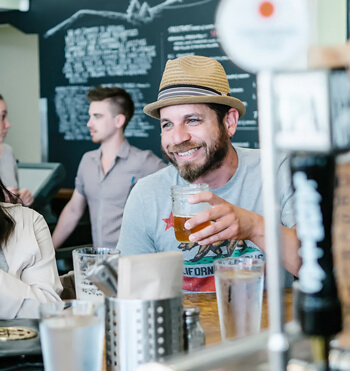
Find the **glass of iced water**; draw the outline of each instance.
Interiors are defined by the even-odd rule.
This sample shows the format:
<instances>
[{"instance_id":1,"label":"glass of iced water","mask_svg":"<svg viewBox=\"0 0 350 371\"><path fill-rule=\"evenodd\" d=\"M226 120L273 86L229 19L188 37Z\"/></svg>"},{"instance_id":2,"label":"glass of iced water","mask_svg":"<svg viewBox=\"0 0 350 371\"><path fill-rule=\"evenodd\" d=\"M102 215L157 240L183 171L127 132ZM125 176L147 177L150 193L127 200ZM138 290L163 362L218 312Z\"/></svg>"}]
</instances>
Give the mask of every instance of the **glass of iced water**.
<instances>
[{"instance_id":1,"label":"glass of iced water","mask_svg":"<svg viewBox=\"0 0 350 371\"><path fill-rule=\"evenodd\" d=\"M94 265L106 260L110 261L113 257L114 264L116 264L117 259L120 254L119 250L115 248L97 247L85 247L73 250L73 257L74 275L76 295L77 299L86 300L91 300L103 303L104 301L104 295L87 277L88 270Z\"/></svg>"},{"instance_id":2,"label":"glass of iced water","mask_svg":"<svg viewBox=\"0 0 350 371\"><path fill-rule=\"evenodd\" d=\"M66 301L42 304L40 307L40 335L45 371L102 371L104 337L104 304L89 301L71 300Z\"/></svg>"},{"instance_id":3,"label":"glass of iced water","mask_svg":"<svg viewBox=\"0 0 350 371\"><path fill-rule=\"evenodd\" d=\"M261 314L263 293L264 281L264 260L249 258L230 257L221 259L214 261L214 270L217 300L222 341L230 340L260 332Z\"/></svg>"}]
</instances>

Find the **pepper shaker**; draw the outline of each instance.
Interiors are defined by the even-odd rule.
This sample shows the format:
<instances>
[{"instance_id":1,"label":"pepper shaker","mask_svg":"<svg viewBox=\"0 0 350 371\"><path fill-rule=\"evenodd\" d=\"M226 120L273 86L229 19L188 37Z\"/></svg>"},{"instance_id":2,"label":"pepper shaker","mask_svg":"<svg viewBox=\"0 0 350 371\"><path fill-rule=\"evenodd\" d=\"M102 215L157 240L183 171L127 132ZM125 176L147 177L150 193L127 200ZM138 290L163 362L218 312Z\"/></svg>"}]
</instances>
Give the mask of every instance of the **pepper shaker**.
<instances>
[{"instance_id":1,"label":"pepper shaker","mask_svg":"<svg viewBox=\"0 0 350 371\"><path fill-rule=\"evenodd\" d=\"M200 325L199 317L200 309L196 307L185 306L183 311L184 325L184 351L190 352L201 347L205 345L205 335L204 331Z\"/></svg>"}]
</instances>

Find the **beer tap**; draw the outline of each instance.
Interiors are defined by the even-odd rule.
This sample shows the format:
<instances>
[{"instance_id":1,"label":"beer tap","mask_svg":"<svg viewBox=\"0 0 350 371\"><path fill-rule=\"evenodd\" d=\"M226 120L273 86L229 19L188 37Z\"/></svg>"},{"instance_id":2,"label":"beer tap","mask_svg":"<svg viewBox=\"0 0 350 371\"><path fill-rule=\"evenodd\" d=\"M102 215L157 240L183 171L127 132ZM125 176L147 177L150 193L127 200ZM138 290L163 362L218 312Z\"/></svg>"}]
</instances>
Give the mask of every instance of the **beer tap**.
<instances>
[{"instance_id":1,"label":"beer tap","mask_svg":"<svg viewBox=\"0 0 350 371\"><path fill-rule=\"evenodd\" d=\"M279 149L289 152L291 156L291 168L292 180L295 191L295 212L298 237L301 243L300 253L302 264L299 274L299 291L298 315L303 333L311 337L315 362L322 358L324 369L328 370L329 338L340 332L342 327L341 310L334 273L332 248L333 210L334 191L336 183L335 170L336 159L339 154L350 149L350 116L348 107L350 100L350 92L347 73L343 70L322 69L299 72L278 73L274 74L273 89L276 104L275 115L277 124L276 143ZM323 355L319 358L320 350Z\"/></svg>"}]
</instances>

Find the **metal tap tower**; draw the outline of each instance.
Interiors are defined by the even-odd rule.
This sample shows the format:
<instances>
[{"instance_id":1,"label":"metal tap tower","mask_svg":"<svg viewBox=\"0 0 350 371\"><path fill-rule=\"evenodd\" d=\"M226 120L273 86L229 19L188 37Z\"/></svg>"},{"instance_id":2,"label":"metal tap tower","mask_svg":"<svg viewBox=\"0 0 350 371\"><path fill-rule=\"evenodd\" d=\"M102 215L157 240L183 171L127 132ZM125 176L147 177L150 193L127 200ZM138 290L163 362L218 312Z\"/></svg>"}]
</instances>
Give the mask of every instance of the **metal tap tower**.
<instances>
[{"instance_id":1,"label":"metal tap tower","mask_svg":"<svg viewBox=\"0 0 350 371\"><path fill-rule=\"evenodd\" d=\"M284 315L283 308L281 246L280 223L280 202L278 197L277 170L277 150L275 138L276 124L273 99L273 71L284 67L301 53L306 53L309 33L306 2L302 0L290 2L279 0L264 1L250 0L244 2L237 0L222 0L217 13L217 27L218 35L224 49L233 62L249 72L257 73L259 125L259 136L261 152L261 169L263 177L263 190L265 229L265 238L267 269L267 280L270 332L268 343L269 362L271 371L285 370L287 365L289 345L284 329ZM233 14L238 14L234 22L230 19Z\"/></svg>"}]
</instances>

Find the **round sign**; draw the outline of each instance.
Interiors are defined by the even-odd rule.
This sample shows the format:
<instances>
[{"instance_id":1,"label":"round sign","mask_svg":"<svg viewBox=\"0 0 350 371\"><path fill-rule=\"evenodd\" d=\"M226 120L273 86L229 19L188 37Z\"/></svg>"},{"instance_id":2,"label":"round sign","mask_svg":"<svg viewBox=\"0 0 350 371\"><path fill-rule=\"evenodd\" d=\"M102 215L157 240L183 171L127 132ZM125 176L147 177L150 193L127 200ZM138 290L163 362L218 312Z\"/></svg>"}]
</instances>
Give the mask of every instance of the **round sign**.
<instances>
[{"instance_id":1,"label":"round sign","mask_svg":"<svg viewBox=\"0 0 350 371\"><path fill-rule=\"evenodd\" d=\"M216 27L219 40L225 52L235 64L247 71L255 73L264 70L269 70L279 68L291 63L298 53L306 49L309 35L308 24L308 15L305 0L295 0L291 1L281 0L221 0L217 10L216 19Z\"/></svg>"}]
</instances>

